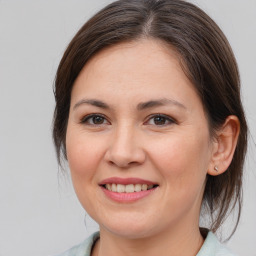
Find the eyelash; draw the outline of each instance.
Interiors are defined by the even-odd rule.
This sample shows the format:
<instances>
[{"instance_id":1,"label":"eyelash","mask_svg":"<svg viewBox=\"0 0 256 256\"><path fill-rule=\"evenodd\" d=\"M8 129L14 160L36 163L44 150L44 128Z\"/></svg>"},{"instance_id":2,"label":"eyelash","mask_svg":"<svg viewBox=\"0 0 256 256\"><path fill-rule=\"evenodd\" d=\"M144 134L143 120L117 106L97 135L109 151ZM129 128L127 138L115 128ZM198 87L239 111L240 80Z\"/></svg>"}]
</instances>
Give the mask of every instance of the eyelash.
<instances>
[{"instance_id":1,"label":"eyelash","mask_svg":"<svg viewBox=\"0 0 256 256\"><path fill-rule=\"evenodd\" d=\"M103 124L104 123L100 124L93 124L95 123L90 124L89 121L91 119L99 117L103 119L103 122L107 121L108 122L105 116L101 114L90 114L86 116L81 119L80 123L85 124L91 125L94 126L98 126Z\"/></svg>"},{"instance_id":2,"label":"eyelash","mask_svg":"<svg viewBox=\"0 0 256 256\"><path fill-rule=\"evenodd\" d=\"M148 117L146 123L150 121L149 120L156 118L163 118L166 122L167 120L168 124L163 124L159 125L155 124L149 124L152 125L161 126L165 126L173 124L176 124L177 123L176 120L175 120L169 116L162 114L154 114L150 116L149 115L149 119Z\"/></svg>"},{"instance_id":3,"label":"eyelash","mask_svg":"<svg viewBox=\"0 0 256 256\"><path fill-rule=\"evenodd\" d=\"M87 124L93 126L98 126L106 124L105 121L109 122L104 115L100 114L89 114L81 119L80 123L85 124ZM168 124L164 123L165 124L156 125L158 124L147 124L150 125L161 126L165 126L178 123L174 119L166 115L162 114L151 114L143 124L145 124L149 123L149 121L155 118L163 118L166 123L167 120ZM102 118L103 122L104 123L97 124L93 123L89 123L90 119L93 121L93 118L98 118L98 117Z\"/></svg>"}]
</instances>

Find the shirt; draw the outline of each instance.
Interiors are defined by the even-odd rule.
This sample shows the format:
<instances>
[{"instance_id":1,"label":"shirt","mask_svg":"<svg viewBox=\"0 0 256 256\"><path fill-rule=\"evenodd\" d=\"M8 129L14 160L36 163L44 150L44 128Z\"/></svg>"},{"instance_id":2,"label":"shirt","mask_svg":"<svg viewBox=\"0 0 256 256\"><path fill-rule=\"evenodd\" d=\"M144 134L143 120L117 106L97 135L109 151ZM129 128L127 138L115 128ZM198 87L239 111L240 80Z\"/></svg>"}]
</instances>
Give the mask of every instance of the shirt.
<instances>
[{"instance_id":1,"label":"shirt","mask_svg":"<svg viewBox=\"0 0 256 256\"><path fill-rule=\"evenodd\" d=\"M235 254L231 253L225 246L221 244L213 233L209 231L203 244L200 250L196 256L235 256ZM99 237L99 232L96 232L86 239L85 241L78 245L73 247L67 251L62 254L58 255L59 256L90 256L92 248L95 242Z\"/></svg>"}]
</instances>

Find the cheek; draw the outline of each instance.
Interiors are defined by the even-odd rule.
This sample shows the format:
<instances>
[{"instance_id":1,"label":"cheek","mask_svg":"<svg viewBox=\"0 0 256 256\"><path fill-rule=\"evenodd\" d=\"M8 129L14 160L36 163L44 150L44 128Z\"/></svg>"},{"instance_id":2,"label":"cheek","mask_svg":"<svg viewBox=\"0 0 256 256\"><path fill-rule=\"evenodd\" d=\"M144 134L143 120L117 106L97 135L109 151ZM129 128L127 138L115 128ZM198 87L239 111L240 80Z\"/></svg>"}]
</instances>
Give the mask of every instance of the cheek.
<instances>
[{"instance_id":1,"label":"cheek","mask_svg":"<svg viewBox=\"0 0 256 256\"><path fill-rule=\"evenodd\" d=\"M90 209L94 209L94 207L97 202L94 199L92 202L91 198L95 198L94 189L97 184L97 172L96 172L101 162L103 154L104 155L102 142L98 139L82 132L79 130L71 129L67 131L66 142L67 156L70 169L73 186L77 196L81 204L90 215Z\"/></svg>"},{"instance_id":2,"label":"cheek","mask_svg":"<svg viewBox=\"0 0 256 256\"><path fill-rule=\"evenodd\" d=\"M166 181L167 185L173 188L181 189L182 188L186 189L194 184L203 183L205 178L209 161L209 150L207 142L208 137L191 136L177 135L173 136L170 136L170 138L157 142L154 147L151 147L150 152L151 157L153 162L160 173Z\"/></svg>"},{"instance_id":3,"label":"cheek","mask_svg":"<svg viewBox=\"0 0 256 256\"><path fill-rule=\"evenodd\" d=\"M101 160L103 153L103 147L100 142L88 135L81 133L81 131L70 131L68 130L66 138L67 157L73 181L76 177L80 182L88 180L88 179L93 176L95 170L99 164ZM87 179L80 179L84 177Z\"/></svg>"},{"instance_id":4,"label":"cheek","mask_svg":"<svg viewBox=\"0 0 256 256\"><path fill-rule=\"evenodd\" d=\"M162 142L162 143L151 149L155 152L151 151L152 161L162 177L162 179L165 190L165 197L167 201L163 202L167 205L169 205L174 215L182 215L181 212L186 213L193 209L197 212L200 207L203 195L205 181L207 170L207 153L209 149L206 146L205 141L199 139L195 137L174 136L176 137Z\"/></svg>"}]
</instances>

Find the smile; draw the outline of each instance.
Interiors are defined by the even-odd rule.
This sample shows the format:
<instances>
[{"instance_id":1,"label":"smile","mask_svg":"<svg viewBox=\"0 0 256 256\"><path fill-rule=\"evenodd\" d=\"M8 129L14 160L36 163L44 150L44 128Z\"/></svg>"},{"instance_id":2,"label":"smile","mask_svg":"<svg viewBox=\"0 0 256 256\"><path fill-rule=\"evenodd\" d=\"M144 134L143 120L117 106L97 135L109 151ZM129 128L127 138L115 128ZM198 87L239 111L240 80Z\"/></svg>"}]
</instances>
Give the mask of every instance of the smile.
<instances>
[{"instance_id":1,"label":"smile","mask_svg":"<svg viewBox=\"0 0 256 256\"><path fill-rule=\"evenodd\" d=\"M157 186L158 185L152 185L154 184L149 185L145 184L130 184L126 185L122 184L118 184L112 183L114 184L107 184L103 185L105 189L106 189L113 192L124 193L132 193L136 192L145 191L149 190Z\"/></svg>"},{"instance_id":2,"label":"smile","mask_svg":"<svg viewBox=\"0 0 256 256\"><path fill-rule=\"evenodd\" d=\"M112 177L101 181L99 185L106 196L110 199L120 203L130 203L141 199L148 196L155 191L158 190L159 185L155 182L150 181L138 178L128 178Z\"/></svg>"}]
</instances>

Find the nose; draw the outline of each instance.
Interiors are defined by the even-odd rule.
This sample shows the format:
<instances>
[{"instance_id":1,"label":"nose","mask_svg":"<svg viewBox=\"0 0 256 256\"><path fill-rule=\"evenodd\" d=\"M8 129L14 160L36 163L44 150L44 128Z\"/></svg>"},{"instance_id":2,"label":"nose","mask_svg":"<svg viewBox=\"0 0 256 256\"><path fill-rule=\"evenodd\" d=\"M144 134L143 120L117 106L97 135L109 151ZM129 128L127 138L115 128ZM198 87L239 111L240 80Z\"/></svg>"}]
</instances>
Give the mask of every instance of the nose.
<instances>
[{"instance_id":1,"label":"nose","mask_svg":"<svg viewBox=\"0 0 256 256\"><path fill-rule=\"evenodd\" d=\"M130 127L126 126L118 129L111 135L109 146L105 154L105 159L107 162L120 168L128 168L132 166L140 165L145 161L146 157L145 151L143 149L141 141L139 134Z\"/></svg>"}]
</instances>

